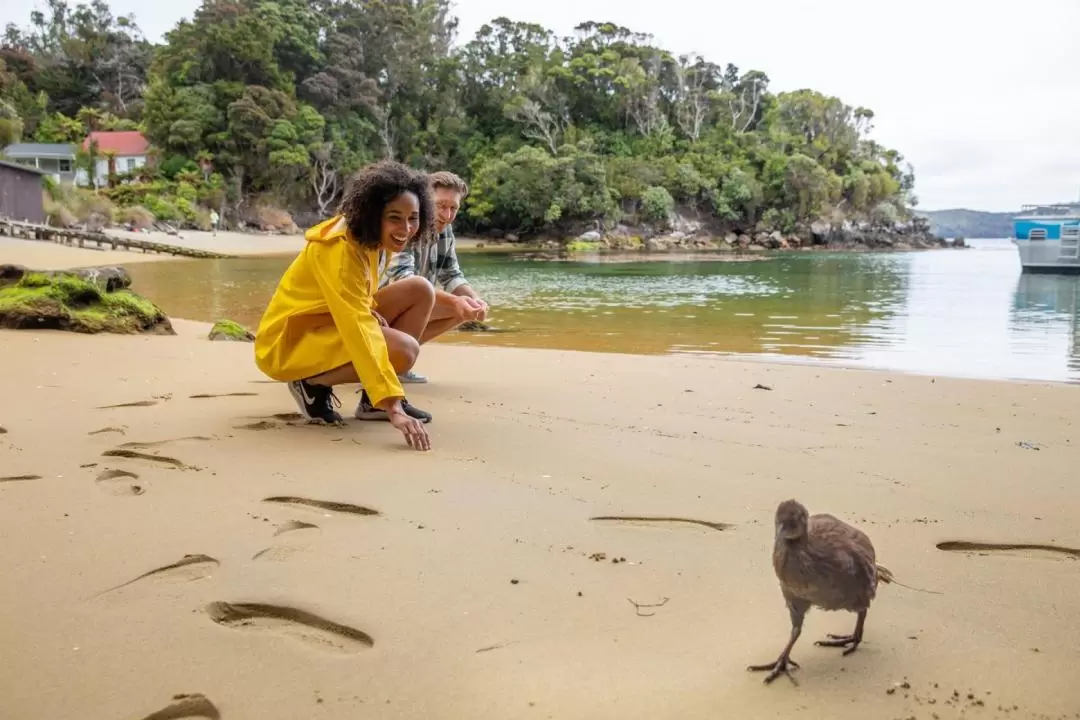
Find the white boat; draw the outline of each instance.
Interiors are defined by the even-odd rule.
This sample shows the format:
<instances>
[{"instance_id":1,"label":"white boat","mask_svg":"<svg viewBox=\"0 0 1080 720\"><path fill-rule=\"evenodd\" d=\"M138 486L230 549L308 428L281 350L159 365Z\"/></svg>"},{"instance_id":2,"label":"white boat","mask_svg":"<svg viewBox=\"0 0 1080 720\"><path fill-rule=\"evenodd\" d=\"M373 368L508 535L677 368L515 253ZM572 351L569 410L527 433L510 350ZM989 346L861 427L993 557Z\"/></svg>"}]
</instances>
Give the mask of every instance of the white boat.
<instances>
[{"instance_id":1,"label":"white boat","mask_svg":"<svg viewBox=\"0 0 1080 720\"><path fill-rule=\"evenodd\" d=\"M1017 246L1023 272L1080 273L1080 202L1048 205L1023 205L1019 215L1013 218L1014 231L1012 241Z\"/></svg>"}]
</instances>

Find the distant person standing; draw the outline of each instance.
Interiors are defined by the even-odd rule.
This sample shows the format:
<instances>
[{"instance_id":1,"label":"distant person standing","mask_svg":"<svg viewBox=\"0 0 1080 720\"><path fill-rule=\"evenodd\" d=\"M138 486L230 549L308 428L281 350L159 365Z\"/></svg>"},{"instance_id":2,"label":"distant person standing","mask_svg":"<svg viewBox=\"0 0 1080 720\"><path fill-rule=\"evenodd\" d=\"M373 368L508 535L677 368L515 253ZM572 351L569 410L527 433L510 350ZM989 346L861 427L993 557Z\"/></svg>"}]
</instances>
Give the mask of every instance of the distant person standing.
<instances>
[{"instance_id":1,"label":"distant person standing","mask_svg":"<svg viewBox=\"0 0 1080 720\"><path fill-rule=\"evenodd\" d=\"M213 236L216 237L216 233L219 225L220 217L216 210L211 209L210 214L210 220L212 228Z\"/></svg>"},{"instance_id":2,"label":"distant person standing","mask_svg":"<svg viewBox=\"0 0 1080 720\"><path fill-rule=\"evenodd\" d=\"M470 320L481 321L487 318L488 306L472 288L460 267L456 253L456 242L452 226L462 202L468 194L468 186L462 178L449 171L439 171L429 175L429 182L435 207L435 221L437 238L420 240L394 256L381 283L383 287L408 277L418 275L429 280L435 288L436 302L427 325L419 340L424 343ZM406 383L427 383L427 377L415 373L410 369L398 377Z\"/></svg>"}]
</instances>

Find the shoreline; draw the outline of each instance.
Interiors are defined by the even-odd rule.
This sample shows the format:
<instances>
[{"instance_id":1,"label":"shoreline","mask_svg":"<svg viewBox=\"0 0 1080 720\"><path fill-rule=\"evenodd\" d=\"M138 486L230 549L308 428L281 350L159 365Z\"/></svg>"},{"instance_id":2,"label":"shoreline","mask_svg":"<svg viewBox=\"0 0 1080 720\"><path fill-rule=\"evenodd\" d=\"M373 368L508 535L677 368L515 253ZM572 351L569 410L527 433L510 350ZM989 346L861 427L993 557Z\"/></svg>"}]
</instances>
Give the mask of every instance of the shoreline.
<instances>
[{"instance_id":1,"label":"shoreline","mask_svg":"<svg viewBox=\"0 0 1080 720\"><path fill-rule=\"evenodd\" d=\"M926 247L903 246L873 246L857 243L767 247L756 245L745 247L728 243L724 238L714 237L700 244L671 244L655 248L645 247L633 248L586 243L586 247L579 247L580 243L570 237L561 241L539 238L534 241L511 241L464 235L456 238L458 250L464 253L521 253L547 256L551 259L574 262L583 258L597 259L601 262L631 262L642 259L670 258L674 261L705 260L728 261L751 261L793 253L825 253L834 252L879 253L916 252L935 250L961 250L969 247L932 246ZM103 233L122 239L146 240L239 257L274 257L293 254L304 248L303 234L286 234L226 231L220 231L215 235L209 231L185 230L175 236L161 231L130 231L120 228L105 228ZM134 250L108 250L86 247L77 249L93 252L121 253L130 263L167 259L191 259L156 253L145 253ZM5 251L5 244L21 241L0 235L0 252ZM55 244L61 247L72 247L48 241L24 241Z\"/></svg>"},{"instance_id":2,"label":"shoreline","mask_svg":"<svg viewBox=\"0 0 1080 720\"><path fill-rule=\"evenodd\" d=\"M943 541L1077 545L1074 429L1080 420L1080 389L839 369L728 361L432 344L424 360L431 384L407 387L411 401L433 413L431 453L410 452L388 424L351 421L343 429L298 425L289 393L255 369L250 344L207 341L208 323L174 320L178 336L82 336L56 332L0 331L8 372L0 375L3 474L41 478L0 483L0 519L22 550L0 558L0 648L11 657L0 685L8 711L18 717L146 716L168 705L176 693L201 693L230 719L255 720L268 717L359 718L713 718L720 706L754 718L805 712L841 720L924 715L931 701L942 720L978 715L1027 718L1069 716L1080 699L1067 668L1080 627L1070 601L1080 590L1080 566L1069 556L1036 551L948 552L934 547ZM796 650L798 688L782 678L769 687L744 666L774 658L788 637L788 619L770 564L772 512L788 496L865 529L899 581L943 596L884 585L868 613L866 642L850 658L812 643L826 632L849 632L854 615L812 611ZM731 524L722 531L687 523L596 521L601 516L671 517ZM341 386L342 413L349 417L358 396ZM306 612L337 625L303 626ZM311 508L304 500L347 504Z\"/></svg>"}]
</instances>

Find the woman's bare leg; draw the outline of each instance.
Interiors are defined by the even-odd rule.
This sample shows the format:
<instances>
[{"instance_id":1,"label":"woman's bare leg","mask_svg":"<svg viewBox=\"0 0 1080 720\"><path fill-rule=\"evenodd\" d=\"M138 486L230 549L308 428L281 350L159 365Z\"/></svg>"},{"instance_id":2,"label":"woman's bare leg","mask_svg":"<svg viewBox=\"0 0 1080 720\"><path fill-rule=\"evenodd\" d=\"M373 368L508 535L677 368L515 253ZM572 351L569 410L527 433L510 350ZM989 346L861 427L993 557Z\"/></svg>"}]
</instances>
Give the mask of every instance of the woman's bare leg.
<instances>
[{"instance_id":1,"label":"woman's bare leg","mask_svg":"<svg viewBox=\"0 0 1080 720\"><path fill-rule=\"evenodd\" d=\"M419 342L427 326L435 305L435 290L427 279L417 276L412 276L389 284L375 292L376 310L392 328L408 334Z\"/></svg>"}]
</instances>

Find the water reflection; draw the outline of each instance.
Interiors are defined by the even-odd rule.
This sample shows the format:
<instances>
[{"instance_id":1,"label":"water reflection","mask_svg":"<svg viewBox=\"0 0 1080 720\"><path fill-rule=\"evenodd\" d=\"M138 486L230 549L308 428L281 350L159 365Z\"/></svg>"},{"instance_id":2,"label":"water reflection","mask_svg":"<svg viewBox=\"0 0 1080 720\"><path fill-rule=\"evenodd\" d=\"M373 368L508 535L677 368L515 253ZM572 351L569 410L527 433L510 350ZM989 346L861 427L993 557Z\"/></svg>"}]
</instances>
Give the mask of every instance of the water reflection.
<instances>
[{"instance_id":1,"label":"water reflection","mask_svg":"<svg viewBox=\"0 0 1080 720\"><path fill-rule=\"evenodd\" d=\"M492 322L509 333L451 333L444 342L653 354L674 352L735 354L975 377L1080 380L1077 334L1078 278L1021 275L1014 248L1008 242L984 241L975 250L888 254L792 254L753 262L667 261L621 263L553 262L503 255L471 254L462 260L470 278L494 307ZM159 303L171 315L211 321L225 316L254 327L289 257L154 263L130 266L137 289Z\"/></svg>"},{"instance_id":2,"label":"water reflection","mask_svg":"<svg viewBox=\"0 0 1080 720\"><path fill-rule=\"evenodd\" d=\"M1027 354L1042 356L1056 367L1063 364L1058 371L1074 379L1080 379L1080 294L1080 278L1035 274L1022 274L1018 280L1010 313L1010 323L1016 345Z\"/></svg>"}]
</instances>

